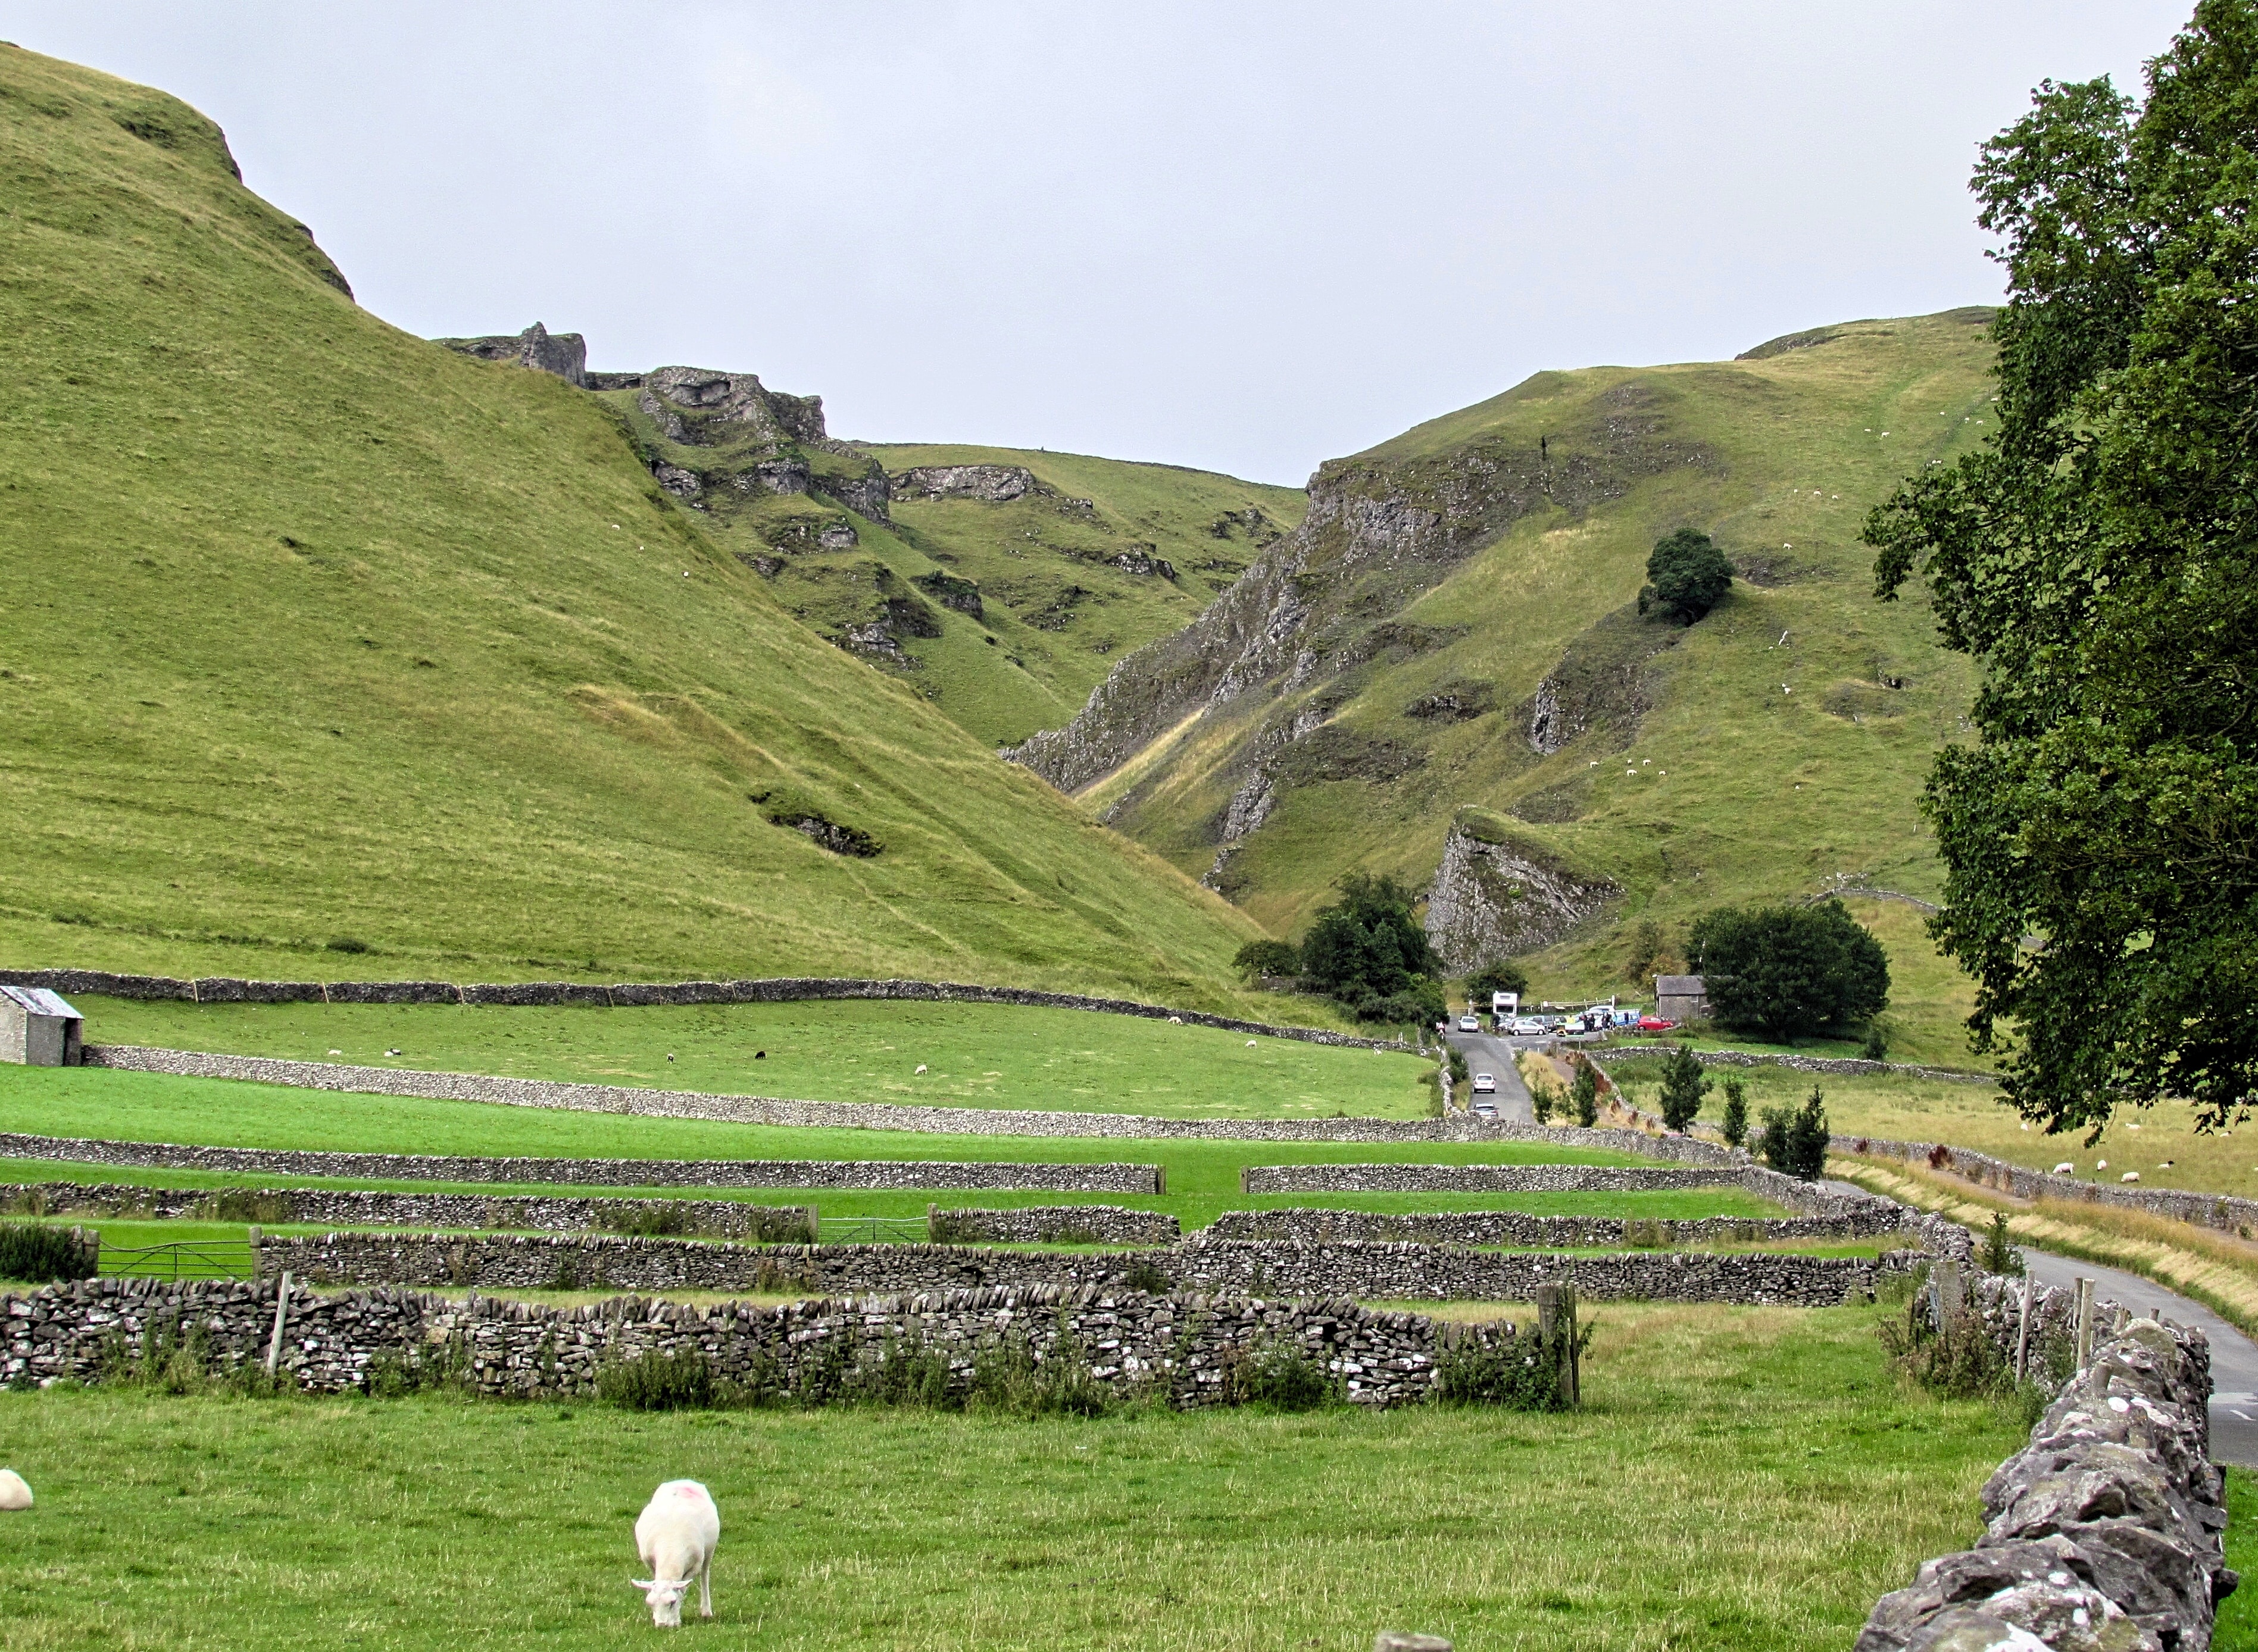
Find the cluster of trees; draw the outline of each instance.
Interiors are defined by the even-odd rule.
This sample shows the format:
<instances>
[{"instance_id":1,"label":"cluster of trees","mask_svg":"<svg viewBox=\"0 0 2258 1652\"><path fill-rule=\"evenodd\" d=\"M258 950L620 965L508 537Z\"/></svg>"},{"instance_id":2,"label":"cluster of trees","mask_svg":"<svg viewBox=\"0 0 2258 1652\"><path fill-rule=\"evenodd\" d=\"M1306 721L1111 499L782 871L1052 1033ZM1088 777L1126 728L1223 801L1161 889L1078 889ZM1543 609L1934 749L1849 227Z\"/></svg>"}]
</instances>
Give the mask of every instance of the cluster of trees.
<instances>
[{"instance_id":1,"label":"cluster of trees","mask_svg":"<svg viewBox=\"0 0 2258 1652\"><path fill-rule=\"evenodd\" d=\"M1693 965L1703 978L1713 1018L1730 1030L1785 1043L1826 1029L1869 1023L1887 1005L1890 979L1886 957L1878 940L1855 920L1838 900L1813 904L1712 911L1694 923L1687 945Z\"/></svg>"},{"instance_id":2,"label":"cluster of trees","mask_svg":"<svg viewBox=\"0 0 2258 1652\"><path fill-rule=\"evenodd\" d=\"M1762 1114L1762 1127L1751 1150L1772 1168L1802 1180L1817 1180L1823 1173L1831 1137L1821 1090L1816 1085L1800 1109L1768 1108ZM1691 1130L1705 1098L1714 1087L1692 1046L1681 1043L1664 1064L1660 1091L1660 1109L1665 1127L1681 1133ZM1729 1074L1724 1080L1725 1103L1721 1132L1729 1145L1738 1148L1748 1141L1749 1115L1744 1085L1738 1074Z\"/></svg>"},{"instance_id":3,"label":"cluster of trees","mask_svg":"<svg viewBox=\"0 0 2258 1652\"><path fill-rule=\"evenodd\" d=\"M1304 989L1331 996L1362 1020L1387 1023L1429 1023L1444 1018L1448 1010L1442 967L1412 910L1416 892L1389 876L1350 872L1338 884L1340 899L1317 911L1299 946L1272 940L1251 942L1237 954L1236 966L1248 975L1296 976Z\"/></svg>"}]
</instances>

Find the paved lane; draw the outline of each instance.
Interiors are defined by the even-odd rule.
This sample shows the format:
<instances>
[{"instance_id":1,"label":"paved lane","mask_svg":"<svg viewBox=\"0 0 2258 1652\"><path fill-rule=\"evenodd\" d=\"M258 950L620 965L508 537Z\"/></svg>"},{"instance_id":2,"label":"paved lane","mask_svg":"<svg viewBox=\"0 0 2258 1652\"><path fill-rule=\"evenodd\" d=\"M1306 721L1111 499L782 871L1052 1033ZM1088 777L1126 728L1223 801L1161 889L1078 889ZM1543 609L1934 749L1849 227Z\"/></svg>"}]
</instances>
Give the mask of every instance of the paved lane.
<instances>
[{"instance_id":1,"label":"paved lane","mask_svg":"<svg viewBox=\"0 0 2258 1652\"><path fill-rule=\"evenodd\" d=\"M1471 1072L1488 1072L1496 1078L1498 1088L1495 1099L1500 1121L1534 1124L1533 1101L1514 1062L1511 1041L1487 1034L1470 1034L1453 1032L1445 1034L1449 1043L1464 1055Z\"/></svg>"}]
</instances>

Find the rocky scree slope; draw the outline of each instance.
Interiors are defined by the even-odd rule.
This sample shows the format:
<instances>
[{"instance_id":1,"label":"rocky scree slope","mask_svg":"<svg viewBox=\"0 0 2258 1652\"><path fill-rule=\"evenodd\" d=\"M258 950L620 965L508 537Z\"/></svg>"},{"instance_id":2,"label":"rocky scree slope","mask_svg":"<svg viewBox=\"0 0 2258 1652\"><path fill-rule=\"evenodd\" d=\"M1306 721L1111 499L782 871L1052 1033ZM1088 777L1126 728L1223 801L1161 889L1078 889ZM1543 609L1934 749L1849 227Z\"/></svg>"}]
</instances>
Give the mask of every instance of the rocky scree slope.
<instances>
[{"instance_id":1,"label":"rocky scree slope","mask_svg":"<svg viewBox=\"0 0 2258 1652\"><path fill-rule=\"evenodd\" d=\"M1875 605L1858 522L1897 479L1977 439L1990 398L1988 310L1824 328L1733 362L1542 373L1502 395L1319 470L1308 516L1189 627L1121 661L1071 723L1021 743L1014 756L1279 931L1292 933L1346 869L1388 870L1434 890L1430 928L1454 968L1499 954L1530 954L1564 992L1638 985L1703 908L1729 900L1797 896L1839 878L1932 893L1938 876L1913 804L1934 745L1954 735L1969 685L1964 666L1937 649L1921 604ZM1682 525L1712 533L1740 574L1726 603L1690 629L1638 612L1646 558L1658 537ZM1906 967L1935 973L1924 944Z\"/></svg>"},{"instance_id":2,"label":"rocky scree slope","mask_svg":"<svg viewBox=\"0 0 2258 1652\"><path fill-rule=\"evenodd\" d=\"M301 226L244 188L217 127L173 98L9 46L0 51L0 360L11 390L0 418L0 541L25 552L0 561L0 832L14 850L0 883L0 956L12 962L252 976L483 975L710 976L802 973L955 978L1237 1008L1226 961L1253 926L995 755L925 699L818 637L640 462L601 399L570 384L570 336L521 338L497 361L433 347L364 313ZM654 378L686 431L725 428L847 486L873 466L825 447L815 409L731 374Z\"/></svg>"}]
</instances>

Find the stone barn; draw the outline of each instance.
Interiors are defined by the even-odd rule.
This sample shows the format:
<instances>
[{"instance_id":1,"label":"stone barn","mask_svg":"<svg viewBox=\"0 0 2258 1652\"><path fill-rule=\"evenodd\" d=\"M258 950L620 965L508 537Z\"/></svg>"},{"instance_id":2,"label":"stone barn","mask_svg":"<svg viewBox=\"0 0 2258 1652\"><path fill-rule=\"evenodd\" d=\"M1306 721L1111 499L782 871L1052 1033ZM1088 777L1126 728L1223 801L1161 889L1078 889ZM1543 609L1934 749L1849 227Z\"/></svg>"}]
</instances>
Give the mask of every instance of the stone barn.
<instances>
[{"instance_id":1,"label":"stone barn","mask_svg":"<svg viewBox=\"0 0 2258 1652\"><path fill-rule=\"evenodd\" d=\"M1654 978L1656 993L1656 1014L1661 1017L1681 1023L1692 1019L1705 1019L1710 1014L1704 978L1699 975L1658 975Z\"/></svg>"},{"instance_id":2,"label":"stone barn","mask_svg":"<svg viewBox=\"0 0 2258 1652\"><path fill-rule=\"evenodd\" d=\"M79 1066L82 1040L82 1017L60 996L44 989L0 985L0 1062L44 1066Z\"/></svg>"}]
</instances>

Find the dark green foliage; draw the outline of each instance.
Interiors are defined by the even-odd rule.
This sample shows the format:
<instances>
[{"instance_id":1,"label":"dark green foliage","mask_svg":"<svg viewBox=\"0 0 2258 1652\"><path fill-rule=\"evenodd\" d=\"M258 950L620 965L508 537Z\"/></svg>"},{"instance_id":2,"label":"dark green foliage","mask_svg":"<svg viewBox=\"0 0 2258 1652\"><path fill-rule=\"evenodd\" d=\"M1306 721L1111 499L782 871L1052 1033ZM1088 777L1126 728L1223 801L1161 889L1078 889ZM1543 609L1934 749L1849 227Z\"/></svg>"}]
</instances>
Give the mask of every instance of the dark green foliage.
<instances>
[{"instance_id":1,"label":"dark green foliage","mask_svg":"<svg viewBox=\"0 0 2258 1652\"><path fill-rule=\"evenodd\" d=\"M2145 107L2101 81L2040 87L2029 114L1987 144L1975 176L1983 226L2001 238L2010 301L1997 320L1999 417L1982 450L1907 483L1867 520L1878 594L1888 599L1917 574L1928 582L1944 643L1981 664L1975 741L1938 753L1923 801L1948 870L1945 903L1930 932L1978 982L1971 1028L1978 1049L2004 1051L2008 1098L2049 1128L2100 1127L2119 1106L2183 1097L2210 1124L2247 1117L2258 1081L2258 725L2249 715L2258 656L2258 446L2251 441L2257 354L2258 11L2248 0L2202 0L2191 24L2148 67Z\"/></svg>"},{"instance_id":2,"label":"dark green foliage","mask_svg":"<svg viewBox=\"0 0 2258 1652\"><path fill-rule=\"evenodd\" d=\"M650 1351L631 1359L614 1361L603 1368L597 1378L600 1399L627 1409L653 1411L706 1408L714 1404L718 1391L710 1362L703 1351L693 1347L676 1351Z\"/></svg>"},{"instance_id":3,"label":"dark green foliage","mask_svg":"<svg viewBox=\"0 0 2258 1652\"><path fill-rule=\"evenodd\" d=\"M1069 1415L1092 1416L1103 1415L1113 1402L1110 1391L1093 1376L1083 1350L1062 1321L1058 1334L1047 1355L1038 1360L1026 1336L1014 1332L983 1348L976 1359L969 1407L1021 1416Z\"/></svg>"},{"instance_id":4,"label":"dark green foliage","mask_svg":"<svg viewBox=\"0 0 2258 1652\"><path fill-rule=\"evenodd\" d=\"M1318 911L1299 949L1303 975L1311 984L1369 1020L1426 1021L1441 1018L1447 1008L1436 976L1439 968L1423 926L1412 914L1413 892L1390 876L1359 872L1349 873L1338 883L1341 899Z\"/></svg>"},{"instance_id":5,"label":"dark green foliage","mask_svg":"<svg viewBox=\"0 0 2258 1652\"><path fill-rule=\"evenodd\" d=\"M1453 1046L1449 1048L1447 1065L1454 1086L1463 1087L1471 1082L1471 1069L1464 1053Z\"/></svg>"},{"instance_id":6,"label":"dark green foliage","mask_svg":"<svg viewBox=\"0 0 2258 1652\"><path fill-rule=\"evenodd\" d=\"M1233 959L1233 967L1244 979L1250 981L1267 976L1292 976L1298 973L1300 967L1299 950L1289 943L1271 939L1260 939L1248 942L1239 949Z\"/></svg>"},{"instance_id":7,"label":"dark green foliage","mask_svg":"<svg viewBox=\"0 0 2258 1652\"><path fill-rule=\"evenodd\" d=\"M1828 900L1813 904L1711 911L1694 924L1689 944L1694 967L1703 976L1713 1016L1729 1029L1786 1042L1828 1026L1868 1020L1887 1005L1890 982L1886 957L1878 941L1853 918L1839 901Z\"/></svg>"},{"instance_id":8,"label":"dark green foliage","mask_svg":"<svg viewBox=\"0 0 2258 1652\"><path fill-rule=\"evenodd\" d=\"M1497 991L1525 995L1529 989L1527 971L1518 963L1511 960L1500 960L1484 963L1466 978L1466 989L1470 1007L1486 1012Z\"/></svg>"},{"instance_id":9,"label":"dark green foliage","mask_svg":"<svg viewBox=\"0 0 2258 1652\"><path fill-rule=\"evenodd\" d=\"M1647 566L1650 583L1639 594L1639 610L1644 614L1651 606L1679 624L1692 626L1718 604L1729 592L1734 577L1729 561L1706 533L1681 528L1657 542Z\"/></svg>"},{"instance_id":10,"label":"dark green foliage","mask_svg":"<svg viewBox=\"0 0 2258 1652\"><path fill-rule=\"evenodd\" d=\"M1744 1082L1737 1074L1728 1074L1723 1081L1725 1102L1722 1123L1722 1132L1728 1145L1738 1148L1747 1140L1749 1119L1748 1105Z\"/></svg>"},{"instance_id":11,"label":"dark green foliage","mask_svg":"<svg viewBox=\"0 0 2258 1652\"><path fill-rule=\"evenodd\" d=\"M1339 1380L1298 1345L1274 1342L1246 1351L1228 1368L1226 1385L1233 1398L1243 1403L1278 1411L1302 1412L1346 1401Z\"/></svg>"},{"instance_id":12,"label":"dark green foliage","mask_svg":"<svg viewBox=\"0 0 2258 1652\"><path fill-rule=\"evenodd\" d=\"M34 1282L92 1278L96 1271L94 1247L84 1243L76 1230L46 1224L0 1223L0 1278Z\"/></svg>"},{"instance_id":13,"label":"dark green foliage","mask_svg":"<svg viewBox=\"0 0 2258 1652\"><path fill-rule=\"evenodd\" d=\"M1571 1104L1578 1124L1585 1128L1592 1128L1596 1124L1598 1111L1598 1093L1596 1071L1587 1061L1576 1064L1571 1091Z\"/></svg>"},{"instance_id":14,"label":"dark green foliage","mask_svg":"<svg viewBox=\"0 0 2258 1652\"><path fill-rule=\"evenodd\" d=\"M1166 1294L1173 1288L1173 1282L1160 1264L1150 1257L1140 1255L1131 1259L1122 1276L1124 1285L1128 1288L1154 1294Z\"/></svg>"},{"instance_id":15,"label":"dark green foliage","mask_svg":"<svg viewBox=\"0 0 2258 1652\"><path fill-rule=\"evenodd\" d=\"M1827 1151L1831 1138L1820 1087L1815 1086L1801 1108L1792 1111L1785 1107L1764 1109L1762 1130L1754 1150L1772 1169L1804 1181L1814 1181L1824 1173Z\"/></svg>"},{"instance_id":16,"label":"dark green foliage","mask_svg":"<svg viewBox=\"0 0 2258 1652\"><path fill-rule=\"evenodd\" d=\"M1888 1048L1887 1031L1879 1017L1869 1021L1861 1049L1861 1055L1865 1060L1879 1061L1886 1059Z\"/></svg>"},{"instance_id":17,"label":"dark green foliage","mask_svg":"<svg viewBox=\"0 0 2258 1652\"><path fill-rule=\"evenodd\" d=\"M1664 1064L1660 1092L1660 1110L1665 1129L1682 1133L1691 1128L1700 1110L1704 1098L1713 1086L1690 1045L1681 1043Z\"/></svg>"},{"instance_id":18,"label":"dark green foliage","mask_svg":"<svg viewBox=\"0 0 2258 1652\"><path fill-rule=\"evenodd\" d=\"M2025 1262L2020 1249L2013 1244L2009 1231L2009 1219L2005 1212L1995 1212L1988 1230L1982 1236L1977 1259L1985 1272L2001 1275L2018 1276L2025 1273Z\"/></svg>"},{"instance_id":19,"label":"dark green foliage","mask_svg":"<svg viewBox=\"0 0 2258 1652\"><path fill-rule=\"evenodd\" d=\"M1558 1331L1549 1337L1532 1326L1492 1347L1465 1340L1445 1351L1436 1362L1435 1403L1449 1405L1493 1405L1516 1410L1554 1412L1568 1409L1570 1402L1560 1376L1568 1354L1566 1331ZM1587 1322L1576 1330L1574 1352L1578 1358L1587 1350L1595 1328Z\"/></svg>"}]
</instances>

